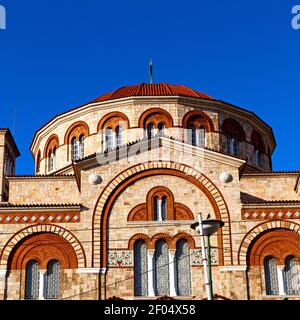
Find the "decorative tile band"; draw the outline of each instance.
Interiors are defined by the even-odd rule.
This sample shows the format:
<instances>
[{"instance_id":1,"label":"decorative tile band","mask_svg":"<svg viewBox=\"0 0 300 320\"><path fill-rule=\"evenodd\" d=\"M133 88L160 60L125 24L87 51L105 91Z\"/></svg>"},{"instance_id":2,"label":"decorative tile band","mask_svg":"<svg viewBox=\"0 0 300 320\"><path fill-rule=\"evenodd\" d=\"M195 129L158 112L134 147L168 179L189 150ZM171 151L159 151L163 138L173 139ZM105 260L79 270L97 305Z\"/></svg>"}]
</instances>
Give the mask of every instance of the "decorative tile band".
<instances>
[{"instance_id":1,"label":"decorative tile band","mask_svg":"<svg viewBox=\"0 0 300 320\"><path fill-rule=\"evenodd\" d=\"M201 249L196 249L191 251L191 262L192 266L201 266L203 265L202 258ZM211 248L211 265L219 265L218 252L218 248Z\"/></svg>"},{"instance_id":2,"label":"decorative tile band","mask_svg":"<svg viewBox=\"0 0 300 320\"><path fill-rule=\"evenodd\" d=\"M108 257L108 266L111 267L119 268L126 267L134 267L133 256L133 252L130 250L109 250Z\"/></svg>"},{"instance_id":3,"label":"decorative tile band","mask_svg":"<svg viewBox=\"0 0 300 320\"><path fill-rule=\"evenodd\" d=\"M14 213L6 214L0 213L0 224L15 224L44 223L71 223L80 222L80 212L53 212L49 213L42 212L44 213Z\"/></svg>"},{"instance_id":4,"label":"decorative tile band","mask_svg":"<svg viewBox=\"0 0 300 320\"><path fill-rule=\"evenodd\" d=\"M300 219L300 208L286 208L282 209L278 208L274 208L270 209L242 209L242 220L262 220L281 219Z\"/></svg>"}]
</instances>

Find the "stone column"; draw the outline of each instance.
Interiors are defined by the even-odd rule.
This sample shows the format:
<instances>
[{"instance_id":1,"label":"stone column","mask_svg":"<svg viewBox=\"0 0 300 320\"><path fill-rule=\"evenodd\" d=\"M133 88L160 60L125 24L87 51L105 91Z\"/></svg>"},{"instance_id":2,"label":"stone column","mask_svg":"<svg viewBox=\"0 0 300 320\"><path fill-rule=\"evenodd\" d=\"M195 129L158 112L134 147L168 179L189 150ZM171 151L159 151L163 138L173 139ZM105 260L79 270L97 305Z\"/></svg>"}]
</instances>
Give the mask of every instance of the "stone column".
<instances>
[{"instance_id":1,"label":"stone column","mask_svg":"<svg viewBox=\"0 0 300 320\"><path fill-rule=\"evenodd\" d=\"M148 250L148 296L150 297L154 297L155 295L155 284L154 286L155 279L154 274L155 276L155 268L154 257L155 251L153 250Z\"/></svg>"},{"instance_id":2,"label":"stone column","mask_svg":"<svg viewBox=\"0 0 300 320\"><path fill-rule=\"evenodd\" d=\"M283 274L284 268L285 266L283 265L279 265L277 268L278 279L278 283L279 295L286 295L284 288L284 272Z\"/></svg>"},{"instance_id":3,"label":"stone column","mask_svg":"<svg viewBox=\"0 0 300 320\"><path fill-rule=\"evenodd\" d=\"M39 300L44 300L46 296L47 284L47 270L40 270L40 274L39 287Z\"/></svg>"},{"instance_id":4,"label":"stone column","mask_svg":"<svg viewBox=\"0 0 300 320\"><path fill-rule=\"evenodd\" d=\"M177 296L176 289L176 277L177 279L176 270L176 260L175 262L176 256L176 251L174 250L169 250L169 282L170 292L170 296Z\"/></svg>"}]
</instances>

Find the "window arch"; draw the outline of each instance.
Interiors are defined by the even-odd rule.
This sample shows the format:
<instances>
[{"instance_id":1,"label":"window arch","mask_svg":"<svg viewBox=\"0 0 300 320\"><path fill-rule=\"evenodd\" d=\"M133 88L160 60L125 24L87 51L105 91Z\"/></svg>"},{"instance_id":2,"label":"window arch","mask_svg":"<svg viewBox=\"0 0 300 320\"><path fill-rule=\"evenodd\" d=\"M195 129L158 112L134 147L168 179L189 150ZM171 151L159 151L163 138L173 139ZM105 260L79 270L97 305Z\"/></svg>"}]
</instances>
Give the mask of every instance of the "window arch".
<instances>
[{"instance_id":1,"label":"window arch","mask_svg":"<svg viewBox=\"0 0 300 320\"><path fill-rule=\"evenodd\" d=\"M222 132L223 134L226 138L226 150L229 154L237 156L240 152L240 144L241 142L246 141L246 136L245 132L243 128L239 123L239 122L233 119L227 119L223 121L222 128Z\"/></svg>"},{"instance_id":2,"label":"window arch","mask_svg":"<svg viewBox=\"0 0 300 320\"><path fill-rule=\"evenodd\" d=\"M177 295L182 296L187 296L191 294L191 285L190 262L190 249L188 241L185 239L181 239L177 241L176 246L176 258L175 256L176 264L176 269Z\"/></svg>"},{"instance_id":3,"label":"window arch","mask_svg":"<svg viewBox=\"0 0 300 320\"><path fill-rule=\"evenodd\" d=\"M285 260L285 264L283 272L284 284L284 289L286 294L289 295L298 295L300 294L299 281L298 267L296 258L293 256L287 256Z\"/></svg>"},{"instance_id":4,"label":"window arch","mask_svg":"<svg viewBox=\"0 0 300 320\"><path fill-rule=\"evenodd\" d=\"M278 279L277 264L276 259L272 256L266 256L264 260L265 283L266 285L266 294L269 295L279 295Z\"/></svg>"},{"instance_id":5,"label":"window arch","mask_svg":"<svg viewBox=\"0 0 300 320\"><path fill-rule=\"evenodd\" d=\"M39 298L40 278L40 271L38 262L34 260L32 260L27 263L26 267L25 284L25 299L37 299Z\"/></svg>"},{"instance_id":6,"label":"window arch","mask_svg":"<svg viewBox=\"0 0 300 320\"><path fill-rule=\"evenodd\" d=\"M158 295L169 295L170 290L169 285L169 248L167 242L164 240L158 240L156 243L155 250L155 254L154 258L155 264L155 294Z\"/></svg>"},{"instance_id":7,"label":"window arch","mask_svg":"<svg viewBox=\"0 0 300 320\"><path fill-rule=\"evenodd\" d=\"M101 119L98 125L98 132L102 132L102 144L103 150L110 150L116 147L120 147L124 142L123 141L124 137L123 136L124 130L130 129L130 124L128 119L126 115L120 112L112 112Z\"/></svg>"},{"instance_id":8,"label":"window arch","mask_svg":"<svg viewBox=\"0 0 300 320\"><path fill-rule=\"evenodd\" d=\"M194 110L189 112L183 117L183 119L182 124L185 129L188 129L187 133L187 137L188 143L190 143L195 146L202 147L202 148L206 146L206 133L214 131L214 127L213 123L211 119L208 115L203 112L199 110Z\"/></svg>"},{"instance_id":9,"label":"window arch","mask_svg":"<svg viewBox=\"0 0 300 320\"><path fill-rule=\"evenodd\" d=\"M143 113L140 117L139 120L139 127L144 129L145 135L148 139L151 138L157 134L164 135L166 134L166 129L174 126L173 123L173 119L171 115L165 110L160 108L151 108Z\"/></svg>"},{"instance_id":10,"label":"window arch","mask_svg":"<svg viewBox=\"0 0 300 320\"><path fill-rule=\"evenodd\" d=\"M135 241L134 248L134 280L135 296L147 296L148 294L148 250L147 245L145 241L140 239L140 240Z\"/></svg>"},{"instance_id":11,"label":"window arch","mask_svg":"<svg viewBox=\"0 0 300 320\"><path fill-rule=\"evenodd\" d=\"M59 261L55 260L51 260L48 264L47 268L46 281L46 299L58 299L60 296L60 285L61 269Z\"/></svg>"},{"instance_id":12,"label":"window arch","mask_svg":"<svg viewBox=\"0 0 300 320\"><path fill-rule=\"evenodd\" d=\"M50 136L45 146L44 153L44 157L47 161L46 160L47 171L50 172L56 169L56 153L57 149L59 146L59 140L57 135L54 134Z\"/></svg>"},{"instance_id":13,"label":"window arch","mask_svg":"<svg viewBox=\"0 0 300 320\"><path fill-rule=\"evenodd\" d=\"M65 135L65 142L69 147L68 158L70 154L71 156L72 161L73 160L77 160L84 157L84 139L89 136L89 129L88 125L84 122L83 121L79 121L70 126Z\"/></svg>"},{"instance_id":14,"label":"window arch","mask_svg":"<svg viewBox=\"0 0 300 320\"><path fill-rule=\"evenodd\" d=\"M174 202L174 196L170 189L166 187L162 186L158 186L151 189L148 193L146 199L146 203L143 203L136 206L129 212L128 217L128 221L156 221L179 220L194 220L194 216L192 212L188 207L181 203Z\"/></svg>"}]
</instances>

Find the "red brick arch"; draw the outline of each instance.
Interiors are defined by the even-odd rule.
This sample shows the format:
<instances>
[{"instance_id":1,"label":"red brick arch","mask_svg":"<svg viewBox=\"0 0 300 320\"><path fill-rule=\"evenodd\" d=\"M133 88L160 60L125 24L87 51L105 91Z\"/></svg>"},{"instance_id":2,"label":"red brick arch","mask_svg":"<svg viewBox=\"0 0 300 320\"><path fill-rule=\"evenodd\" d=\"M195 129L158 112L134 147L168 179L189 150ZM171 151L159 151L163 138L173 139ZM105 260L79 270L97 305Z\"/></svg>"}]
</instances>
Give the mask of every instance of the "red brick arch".
<instances>
[{"instance_id":1,"label":"red brick arch","mask_svg":"<svg viewBox=\"0 0 300 320\"><path fill-rule=\"evenodd\" d=\"M129 129L130 127L130 123L128 117L124 114L120 112L112 112L102 117L104 118L102 118L99 122L97 128L97 132L104 129L104 128L111 127L115 132L116 126L118 126L120 122L123 122L125 124L125 128L123 129Z\"/></svg>"},{"instance_id":2,"label":"red brick arch","mask_svg":"<svg viewBox=\"0 0 300 320\"><path fill-rule=\"evenodd\" d=\"M136 241L141 240L145 241L147 248L151 250L155 250L155 245L157 241L161 240L165 240L167 243L169 247L169 249L174 250L176 249L176 245L179 240L183 239L187 241L190 247L190 249L195 249L195 243L194 239L190 234L183 232L176 234L173 238L167 233L161 233L155 234L150 240L150 237L144 234L139 233L139 234L134 235L129 241L128 249L130 250L134 250L134 245Z\"/></svg>"},{"instance_id":3,"label":"red brick arch","mask_svg":"<svg viewBox=\"0 0 300 320\"><path fill-rule=\"evenodd\" d=\"M250 251L249 251L253 245L254 241L258 239L257 237L261 236L264 232L273 230L272 231L280 229L284 229L292 231L297 234L300 235L300 225L294 222L283 220L274 220L272 221L264 222L256 226L247 233L243 239L240 245L238 252L238 263L241 265L247 265L247 258Z\"/></svg>"},{"instance_id":4,"label":"red brick arch","mask_svg":"<svg viewBox=\"0 0 300 320\"><path fill-rule=\"evenodd\" d=\"M155 126L158 127L157 126L160 122L164 123L165 127L168 128L173 127L174 125L173 119L169 112L163 109L159 108L153 108L146 110L140 117L138 123L139 128L146 128L147 124L150 122L154 123Z\"/></svg>"},{"instance_id":5,"label":"red brick arch","mask_svg":"<svg viewBox=\"0 0 300 320\"><path fill-rule=\"evenodd\" d=\"M214 127L213 123L211 119L208 115L203 112L199 110L193 110L191 111L186 113L183 118L182 123L183 128L188 128L189 124L194 121L195 121L198 123L198 127L199 127L203 126L207 132L212 132L214 131Z\"/></svg>"},{"instance_id":6,"label":"red brick arch","mask_svg":"<svg viewBox=\"0 0 300 320\"><path fill-rule=\"evenodd\" d=\"M216 217L225 222L224 226L218 233L218 241L220 265L232 265L231 235L230 218L226 202L217 187L202 173L187 165L174 162L160 161L154 161L136 165L118 174L106 187L102 192L99 197L94 210L93 219L93 259L92 263L94 267L100 267L105 268L107 265L107 250L109 219L110 211L119 194L135 181L151 176L158 175L167 175L176 176L186 180L192 183L200 189L206 195L212 206Z\"/></svg>"},{"instance_id":7,"label":"red brick arch","mask_svg":"<svg viewBox=\"0 0 300 320\"><path fill-rule=\"evenodd\" d=\"M8 263L9 258L11 253L17 246L19 242L31 235L35 235L47 232L59 236L66 241L71 245L76 255L77 262L78 268L82 268L86 267L86 259L84 251L82 246L77 238L69 231L61 227L54 225L42 224L44 225L36 225L24 228L17 233L11 238L8 241L5 245L1 253L0 258L0 269L7 269Z\"/></svg>"},{"instance_id":8,"label":"red brick arch","mask_svg":"<svg viewBox=\"0 0 300 320\"><path fill-rule=\"evenodd\" d=\"M52 134L48 139L45 145L44 152L44 158L46 158L48 157L50 152L53 152L53 150L58 148L59 146L59 139L57 135L56 134Z\"/></svg>"},{"instance_id":9,"label":"red brick arch","mask_svg":"<svg viewBox=\"0 0 300 320\"><path fill-rule=\"evenodd\" d=\"M77 121L77 122L71 125L68 129L65 135L64 140L64 144L70 144L73 138L76 138L78 141L81 135L82 135L85 137L89 136L90 132L88 124L83 121Z\"/></svg>"}]
</instances>

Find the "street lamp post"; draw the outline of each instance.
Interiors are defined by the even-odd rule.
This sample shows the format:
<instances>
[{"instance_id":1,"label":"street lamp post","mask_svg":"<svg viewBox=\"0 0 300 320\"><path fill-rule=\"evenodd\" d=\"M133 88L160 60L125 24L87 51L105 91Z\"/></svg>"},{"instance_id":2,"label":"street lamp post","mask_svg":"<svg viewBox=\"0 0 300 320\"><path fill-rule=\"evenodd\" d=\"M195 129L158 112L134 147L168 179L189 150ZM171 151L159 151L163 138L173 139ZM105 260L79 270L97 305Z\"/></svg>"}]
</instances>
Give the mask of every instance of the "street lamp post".
<instances>
[{"instance_id":1,"label":"street lamp post","mask_svg":"<svg viewBox=\"0 0 300 320\"><path fill-rule=\"evenodd\" d=\"M201 246L203 266L204 268L205 281L207 296L208 300L213 300L213 289L212 282L211 259L211 249L210 236L219 230L218 229L224 226L224 222L220 220L207 220L203 221L201 212L198 215L198 222L192 223L191 228L197 231L200 235ZM207 254L206 256L205 240L204 238L206 235L208 239L207 244Z\"/></svg>"}]
</instances>

